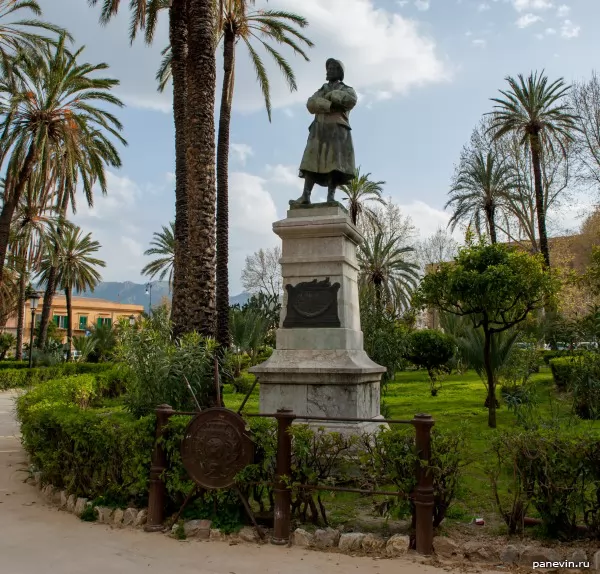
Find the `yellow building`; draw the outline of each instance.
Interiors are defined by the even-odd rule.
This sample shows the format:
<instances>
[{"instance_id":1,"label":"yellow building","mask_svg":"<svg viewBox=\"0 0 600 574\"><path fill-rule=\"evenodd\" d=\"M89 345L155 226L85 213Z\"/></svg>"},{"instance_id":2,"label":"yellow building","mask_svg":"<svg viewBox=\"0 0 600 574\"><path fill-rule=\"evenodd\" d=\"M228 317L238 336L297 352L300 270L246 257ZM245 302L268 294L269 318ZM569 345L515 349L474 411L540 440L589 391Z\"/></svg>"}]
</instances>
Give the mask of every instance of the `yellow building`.
<instances>
[{"instance_id":1,"label":"yellow building","mask_svg":"<svg viewBox=\"0 0 600 574\"><path fill-rule=\"evenodd\" d=\"M125 304L99 299L73 296L72 301L72 318L73 336L82 336L93 326L98 326L104 324L115 324L122 318L129 319L132 315L136 318L140 317L145 308L141 305ZM54 322L63 332L66 340L68 321L65 295L55 295L51 309L51 317ZM31 312L29 300L27 298L25 308L25 328L24 333L27 340L29 336L31 327ZM16 335L17 327L17 315L8 318L4 331ZM40 298L36 312L36 325L40 323L43 299Z\"/></svg>"}]
</instances>

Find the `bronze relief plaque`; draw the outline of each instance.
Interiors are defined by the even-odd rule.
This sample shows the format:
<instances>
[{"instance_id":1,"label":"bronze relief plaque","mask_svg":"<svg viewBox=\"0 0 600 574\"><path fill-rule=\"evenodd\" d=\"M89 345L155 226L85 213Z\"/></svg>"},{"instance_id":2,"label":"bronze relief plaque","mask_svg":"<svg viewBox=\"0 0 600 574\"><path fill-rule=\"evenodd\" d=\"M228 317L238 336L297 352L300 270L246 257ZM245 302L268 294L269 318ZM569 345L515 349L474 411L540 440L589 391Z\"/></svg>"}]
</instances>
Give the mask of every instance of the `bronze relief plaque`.
<instances>
[{"instance_id":1,"label":"bronze relief plaque","mask_svg":"<svg viewBox=\"0 0 600 574\"><path fill-rule=\"evenodd\" d=\"M231 487L235 482L234 477L247 466L253 463L253 443L248 434L245 421L236 413L224 408L212 408L201 412L192 419L187 428L181 446L181 453L183 465L193 480L199 485L207 489L226 488Z\"/></svg>"},{"instance_id":2,"label":"bronze relief plaque","mask_svg":"<svg viewBox=\"0 0 600 574\"><path fill-rule=\"evenodd\" d=\"M286 287L288 294L286 317L283 324L283 328L337 328L341 326L338 313L338 292L340 288L340 283L331 284L328 277L324 280L300 283L294 286L289 283Z\"/></svg>"}]
</instances>

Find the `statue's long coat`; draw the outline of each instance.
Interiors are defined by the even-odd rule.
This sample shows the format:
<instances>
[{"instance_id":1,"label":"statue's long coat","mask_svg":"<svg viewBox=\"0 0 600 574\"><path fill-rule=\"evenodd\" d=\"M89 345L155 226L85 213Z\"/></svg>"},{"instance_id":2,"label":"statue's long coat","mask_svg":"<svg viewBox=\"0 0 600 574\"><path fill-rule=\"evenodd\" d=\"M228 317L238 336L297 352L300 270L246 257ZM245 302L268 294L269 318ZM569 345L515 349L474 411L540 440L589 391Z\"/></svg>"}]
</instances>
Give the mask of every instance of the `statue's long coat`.
<instances>
[{"instance_id":1,"label":"statue's long coat","mask_svg":"<svg viewBox=\"0 0 600 574\"><path fill-rule=\"evenodd\" d=\"M355 90L340 81L331 84L327 83L307 100L308 111L316 116L309 128L309 136L300 167L300 177L305 177L306 171L310 173L318 185L329 186L331 173L336 185L343 185L353 179L355 175L355 161L351 130L348 119L349 111L357 104L357 96ZM330 107L332 103L343 106L344 112L331 112Z\"/></svg>"}]
</instances>

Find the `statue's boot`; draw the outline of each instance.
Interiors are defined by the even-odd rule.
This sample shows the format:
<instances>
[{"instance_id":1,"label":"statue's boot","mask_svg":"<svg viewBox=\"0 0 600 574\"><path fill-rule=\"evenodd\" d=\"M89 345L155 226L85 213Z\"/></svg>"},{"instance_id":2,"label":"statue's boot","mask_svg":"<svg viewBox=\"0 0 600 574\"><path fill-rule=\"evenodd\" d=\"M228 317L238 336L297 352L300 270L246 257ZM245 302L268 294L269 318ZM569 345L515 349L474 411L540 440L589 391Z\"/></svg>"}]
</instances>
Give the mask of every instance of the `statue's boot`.
<instances>
[{"instance_id":1,"label":"statue's boot","mask_svg":"<svg viewBox=\"0 0 600 574\"><path fill-rule=\"evenodd\" d=\"M300 205L307 205L311 203L310 200L311 192L304 190L301 196L297 199L292 201L291 204Z\"/></svg>"},{"instance_id":2,"label":"statue's boot","mask_svg":"<svg viewBox=\"0 0 600 574\"><path fill-rule=\"evenodd\" d=\"M329 188L327 197L327 201L328 203L335 202L335 193L336 189L334 188Z\"/></svg>"}]
</instances>

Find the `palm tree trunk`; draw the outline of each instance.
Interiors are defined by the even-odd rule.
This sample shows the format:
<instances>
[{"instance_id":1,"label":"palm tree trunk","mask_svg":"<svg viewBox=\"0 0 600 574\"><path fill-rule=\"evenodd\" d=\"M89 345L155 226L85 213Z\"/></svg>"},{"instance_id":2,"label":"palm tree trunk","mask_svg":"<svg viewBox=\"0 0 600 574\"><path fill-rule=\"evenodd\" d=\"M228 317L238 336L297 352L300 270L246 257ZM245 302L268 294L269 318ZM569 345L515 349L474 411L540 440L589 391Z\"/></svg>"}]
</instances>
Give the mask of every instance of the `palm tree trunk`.
<instances>
[{"instance_id":1,"label":"palm tree trunk","mask_svg":"<svg viewBox=\"0 0 600 574\"><path fill-rule=\"evenodd\" d=\"M26 157L17 177L15 185L13 189L5 188L5 200L0 215L0 284L2 284L4 266L8 249L10 233L10 228L15 210L19 202L21 196L27 184L33 170L37 156L37 146L33 141L29 147Z\"/></svg>"},{"instance_id":2,"label":"palm tree trunk","mask_svg":"<svg viewBox=\"0 0 600 574\"><path fill-rule=\"evenodd\" d=\"M22 360L23 356L23 345L25 321L25 312L27 275L25 271L25 264L20 271L19 285L18 308L17 328L16 347L15 356L16 360ZM29 352L31 353L31 348Z\"/></svg>"},{"instance_id":3,"label":"palm tree trunk","mask_svg":"<svg viewBox=\"0 0 600 574\"><path fill-rule=\"evenodd\" d=\"M228 199L228 164L229 154L231 113L234 85L235 47L235 35L231 28L227 28L224 35L224 73L220 111L217 150L217 189L216 236L217 253L216 258L216 293L217 325L216 338L222 349L228 348L230 344L229 321L228 247L229 220Z\"/></svg>"},{"instance_id":4,"label":"palm tree trunk","mask_svg":"<svg viewBox=\"0 0 600 574\"><path fill-rule=\"evenodd\" d=\"M486 208L486 216L489 230L490 234L490 239L492 244L496 244L497 242L496 226L495 221L495 211L494 207Z\"/></svg>"},{"instance_id":5,"label":"palm tree trunk","mask_svg":"<svg viewBox=\"0 0 600 574\"><path fill-rule=\"evenodd\" d=\"M484 324L484 365L486 373L488 392L488 427L492 428L496 428L496 409L495 382L491 354L491 341L492 333L490 333L488 327Z\"/></svg>"},{"instance_id":6,"label":"palm tree trunk","mask_svg":"<svg viewBox=\"0 0 600 574\"><path fill-rule=\"evenodd\" d=\"M45 290L41 317L40 320L40 332L37 346L42 352L46 345L48 330L51 314L53 299L57 287L58 271L58 267L54 266L50 270ZM70 194L65 192L62 197L61 203L59 207L59 225L57 229L57 235L61 234L61 224L65 220ZM55 252L59 248L55 244L54 248Z\"/></svg>"},{"instance_id":7,"label":"palm tree trunk","mask_svg":"<svg viewBox=\"0 0 600 574\"><path fill-rule=\"evenodd\" d=\"M540 244L540 250L543 256L546 267L550 268L550 261L548 241L546 226L546 218L541 163L541 140L539 134L535 133L530 136L531 151L534 174L534 181L539 240Z\"/></svg>"},{"instance_id":8,"label":"palm tree trunk","mask_svg":"<svg viewBox=\"0 0 600 574\"><path fill-rule=\"evenodd\" d=\"M71 360L73 331L72 324L72 295L71 288L67 287L65 290L66 303L67 311L67 362Z\"/></svg>"},{"instance_id":9,"label":"palm tree trunk","mask_svg":"<svg viewBox=\"0 0 600 574\"><path fill-rule=\"evenodd\" d=\"M186 76L186 67L188 47L187 12L187 0L173 0L170 9L169 31L172 54L173 107L175 130L175 220L174 231L175 247L172 286L172 303L171 316L175 337L183 334L188 328L188 304L186 294L188 278L188 197L186 155L187 144L186 133L186 101L187 97Z\"/></svg>"},{"instance_id":10,"label":"palm tree trunk","mask_svg":"<svg viewBox=\"0 0 600 574\"><path fill-rule=\"evenodd\" d=\"M188 25L187 94L187 151L188 219L189 231L187 283L185 293L189 307L186 330L197 331L206 336L214 336L215 328L215 203L216 199L214 106L216 79L215 44L215 24L214 3L207 0L189 0Z\"/></svg>"}]
</instances>

